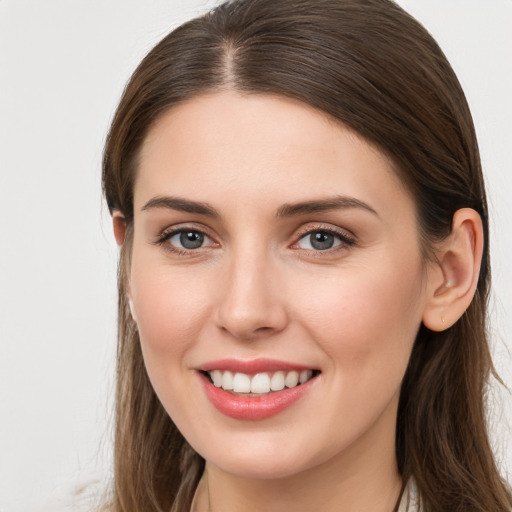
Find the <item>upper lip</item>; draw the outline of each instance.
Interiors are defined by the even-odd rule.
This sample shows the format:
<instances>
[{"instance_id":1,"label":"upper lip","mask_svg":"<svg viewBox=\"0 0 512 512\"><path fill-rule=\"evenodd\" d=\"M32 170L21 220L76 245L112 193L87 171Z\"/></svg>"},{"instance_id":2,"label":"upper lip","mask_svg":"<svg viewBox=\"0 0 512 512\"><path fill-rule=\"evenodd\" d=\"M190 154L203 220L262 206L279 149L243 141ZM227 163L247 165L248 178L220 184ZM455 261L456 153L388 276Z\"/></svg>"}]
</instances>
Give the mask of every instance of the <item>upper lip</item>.
<instances>
[{"instance_id":1,"label":"upper lip","mask_svg":"<svg viewBox=\"0 0 512 512\"><path fill-rule=\"evenodd\" d=\"M215 370L228 371L249 374L254 374L266 372L273 372L283 370L288 371L297 370L295 371L309 370L313 370L314 368L310 366L290 362L271 359L260 358L258 359L250 360L224 359L207 362L199 367L198 369L205 372Z\"/></svg>"}]
</instances>

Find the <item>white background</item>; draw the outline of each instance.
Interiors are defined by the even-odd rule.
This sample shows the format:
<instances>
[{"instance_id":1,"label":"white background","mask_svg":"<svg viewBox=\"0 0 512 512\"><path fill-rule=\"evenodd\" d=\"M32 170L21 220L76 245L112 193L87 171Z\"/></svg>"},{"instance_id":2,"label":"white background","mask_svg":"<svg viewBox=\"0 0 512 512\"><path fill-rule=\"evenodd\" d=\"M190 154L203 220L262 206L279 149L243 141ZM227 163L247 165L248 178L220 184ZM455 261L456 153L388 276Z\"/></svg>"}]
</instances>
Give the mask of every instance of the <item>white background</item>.
<instances>
[{"instance_id":1,"label":"white background","mask_svg":"<svg viewBox=\"0 0 512 512\"><path fill-rule=\"evenodd\" d=\"M0 0L0 511L13 512L39 509L50 497L93 475L105 479L109 472L111 412L113 389L116 302L115 277L117 251L111 233L109 216L100 196L101 149L109 123L126 80L144 54L171 28L215 3L215 0ZM403 0L399 3L426 25L443 48L459 76L471 106L477 128L490 199L495 293L492 304L493 341L496 365L507 385L512 389L512 265L512 151L512 0ZM493 442L504 471L512 481L512 396L494 387L492 419Z\"/></svg>"}]
</instances>

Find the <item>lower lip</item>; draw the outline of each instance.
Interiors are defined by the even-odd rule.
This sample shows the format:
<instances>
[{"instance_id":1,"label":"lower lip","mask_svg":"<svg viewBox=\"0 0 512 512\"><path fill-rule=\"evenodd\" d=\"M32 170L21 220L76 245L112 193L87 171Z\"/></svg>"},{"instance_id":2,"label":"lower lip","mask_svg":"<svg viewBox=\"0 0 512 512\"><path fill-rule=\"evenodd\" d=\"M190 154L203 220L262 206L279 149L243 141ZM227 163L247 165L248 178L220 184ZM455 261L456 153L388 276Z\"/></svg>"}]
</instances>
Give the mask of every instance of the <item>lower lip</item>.
<instances>
[{"instance_id":1,"label":"lower lip","mask_svg":"<svg viewBox=\"0 0 512 512\"><path fill-rule=\"evenodd\" d=\"M205 375L201 374L203 386L206 394L210 401L218 411L227 416L239 420L260 420L272 417L280 413L301 399L310 389L317 377L312 378L305 383L292 388L286 388L281 391L272 392L267 395L254 396L254 397L235 395L215 386Z\"/></svg>"}]
</instances>

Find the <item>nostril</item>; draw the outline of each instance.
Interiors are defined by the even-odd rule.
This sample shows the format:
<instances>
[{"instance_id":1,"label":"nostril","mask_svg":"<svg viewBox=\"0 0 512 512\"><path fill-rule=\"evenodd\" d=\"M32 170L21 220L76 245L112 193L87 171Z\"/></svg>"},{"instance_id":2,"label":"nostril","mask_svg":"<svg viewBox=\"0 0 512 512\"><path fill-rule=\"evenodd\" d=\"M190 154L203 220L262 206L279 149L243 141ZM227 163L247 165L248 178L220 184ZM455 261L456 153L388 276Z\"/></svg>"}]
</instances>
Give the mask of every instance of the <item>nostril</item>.
<instances>
[{"instance_id":1,"label":"nostril","mask_svg":"<svg viewBox=\"0 0 512 512\"><path fill-rule=\"evenodd\" d=\"M262 333L268 332L273 330L273 328L271 327L267 327L263 326L256 329L255 332L264 332Z\"/></svg>"}]
</instances>

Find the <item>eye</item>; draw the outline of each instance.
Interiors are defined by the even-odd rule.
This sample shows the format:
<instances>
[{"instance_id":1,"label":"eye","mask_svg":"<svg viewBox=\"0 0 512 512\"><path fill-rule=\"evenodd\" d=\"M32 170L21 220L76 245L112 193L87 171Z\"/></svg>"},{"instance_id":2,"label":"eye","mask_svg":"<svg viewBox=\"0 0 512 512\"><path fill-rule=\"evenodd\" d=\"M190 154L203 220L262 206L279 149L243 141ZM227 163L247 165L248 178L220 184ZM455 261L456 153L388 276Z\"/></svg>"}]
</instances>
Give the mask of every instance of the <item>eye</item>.
<instances>
[{"instance_id":1,"label":"eye","mask_svg":"<svg viewBox=\"0 0 512 512\"><path fill-rule=\"evenodd\" d=\"M343 244L346 245L353 245L354 241L343 234L327 230L314 230L307 233L300 238L297 243L297 247L301 249L317 251L326 251L337 247Z\"/></svg>"},{"instance_id":2,"label":"eye","mask_svg":"<svg viewBox=\"0 0 512 512\"><path fill-rule=\"evenodd\" d=\"M183 229L171 232L165 235L161 241L169 243L174 249L181 250L193 250L208 246L214 245L214 242L206 235L200 231L189 229Z\"/></svg>"}]
</instances>

